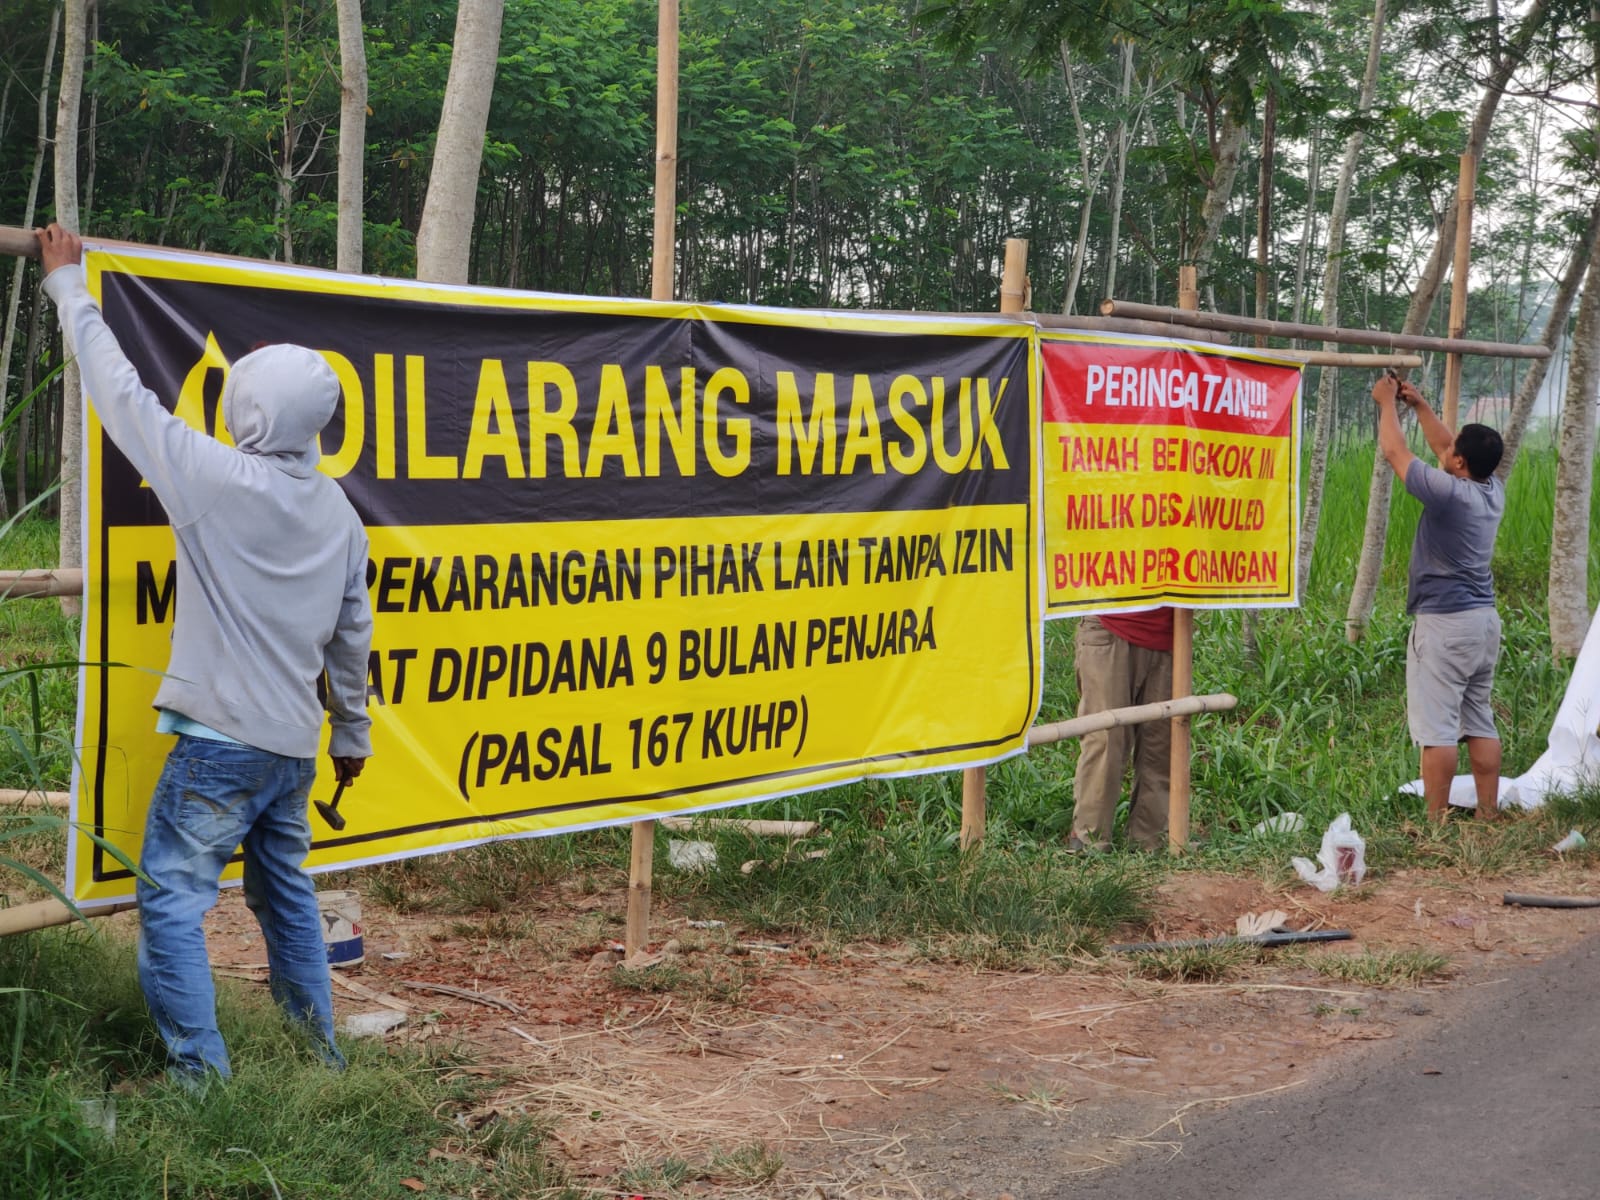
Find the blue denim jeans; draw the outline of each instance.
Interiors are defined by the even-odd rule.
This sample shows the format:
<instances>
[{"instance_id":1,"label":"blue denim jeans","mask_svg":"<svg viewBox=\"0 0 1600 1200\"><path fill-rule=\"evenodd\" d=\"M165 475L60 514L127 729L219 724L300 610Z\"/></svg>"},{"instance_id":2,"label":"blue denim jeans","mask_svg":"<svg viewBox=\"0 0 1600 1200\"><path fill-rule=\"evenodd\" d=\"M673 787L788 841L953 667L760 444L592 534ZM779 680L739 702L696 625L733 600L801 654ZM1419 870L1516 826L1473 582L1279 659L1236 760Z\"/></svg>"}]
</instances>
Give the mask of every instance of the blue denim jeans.
<instances>
[{"instance_id":1,"label":"blue denim jeans","mask_svg":"<svg viewBox=\"0 0 1600 1200\"><path fill-rule=\"evenodd\" d=\"M231 1075L227 1051L216 1024L215 996L202 927L203 915L217 903L220 875L237 847L243 847L245 900L261 927L268 958L272 996L304 1028L327 1064L341 1068L345 1063L334 1043L330 976L315 888L302 865L312 842L306 804L315 772L315 760L289 758L247 746L180 735L168 756L148 813L140 865L153 883L137 882L141 931L137 963L142 989L167 1051L170 1071L179 1079L200 1080L210 1071L224 1077Z\"/></svg>"}]
</instances>

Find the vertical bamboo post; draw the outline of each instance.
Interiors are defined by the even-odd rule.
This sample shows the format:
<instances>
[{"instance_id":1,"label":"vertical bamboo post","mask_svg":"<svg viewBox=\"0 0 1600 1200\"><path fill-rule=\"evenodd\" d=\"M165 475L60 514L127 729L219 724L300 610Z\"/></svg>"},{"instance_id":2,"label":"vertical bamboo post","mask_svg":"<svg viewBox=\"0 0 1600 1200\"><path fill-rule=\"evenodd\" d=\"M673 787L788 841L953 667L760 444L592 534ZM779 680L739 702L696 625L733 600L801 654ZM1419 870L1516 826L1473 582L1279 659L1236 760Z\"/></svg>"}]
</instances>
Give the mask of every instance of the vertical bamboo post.
<instances>
[{"instance_id":1,"label":"vertical bamboo post","mask_svg":"<svg viewBox=\"0 0 1600 1200\"><path fill-rule=\"evenodd\" d=\"M678 105L679 0L658 0L658 89L656 119L656 155L652 276L652 300L674 299L676 177Z\"/></svg>"},{"instance_id":2,"label":"vertical bamboo post","mask_svg":"<svg viewBox=\"0 0 1600 1200\"><path fill-rule=\"evenodd\" d=\"M1467 321L1470 265L1471 232L1477 161L1472 153L1460 155L1458 191L1458 211L1452 275L1451 298L1448 322L1448 336L1452 338L1464 337ZM1446 356L1441 408L1441 420L1450 431L1457 430L1463 361L1461 354L1452 352Z\"/></svg>"},{"instance_id":3,"label":"vertical bamboo post","mask_svg":"<svg viewBox=\"0 0 1600 1200\"><path fill-rule=\"evenodd\" d=\"M656 116L656 156L651 294L652 300L669 300L674 297L679 31L679 0L658 0L658 90ZM630 958L647 947L652 893L656 822L652 818L635 821L631 827L630 879L624 941L625 957Z\"/></svg>"},{"instance_id":4,"label":"vertical bamboo post","mask_svg":"<svg viewBox=\"0 0 1600 1200\"><path fill-rule=\"evenodd\" d=\"M1169 805L1169 848L1172 853L1183 853L1188 847L1190 822L1190 716L1185 715L1172 717ZM1192 695L1193 669L1193 610L1178 608L1174 614L1172 699ZM1179 267L1178 307L1190 311L1198 310L1197 268L1191 265Z\"/></svg>"},{"instance_id":5,"label":"vertical bamboo post","mask_svg":"<svg viewBox=\"0 0 1600 1200\"><path fill-rule=\"evenodd\" d=\"M980 766L964 769L962 781L962 814L959 844L964 851L983 841L986 825L986 767ZM1006 240L1000 290L1000 313L1019 313L1025 310L1028 290L1026 273L1028 240L1012 238Z\"/></svg>"}]
</instances>

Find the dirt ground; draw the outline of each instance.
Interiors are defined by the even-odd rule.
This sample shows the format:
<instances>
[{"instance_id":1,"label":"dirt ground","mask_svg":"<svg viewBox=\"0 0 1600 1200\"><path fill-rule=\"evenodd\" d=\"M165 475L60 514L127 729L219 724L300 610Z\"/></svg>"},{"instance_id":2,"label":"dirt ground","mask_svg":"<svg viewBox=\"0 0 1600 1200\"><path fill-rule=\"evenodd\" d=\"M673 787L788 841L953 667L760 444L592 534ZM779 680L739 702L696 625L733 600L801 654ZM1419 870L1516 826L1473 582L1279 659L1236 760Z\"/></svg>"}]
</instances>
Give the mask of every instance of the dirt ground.
<instances>
[{"instance_id":1,"label":"dirt ground","mask_svg":"<svg viewBox=\"0 0 1600 1200\"><path fill-rule=\"evenodd\" d=\"M544 894L516 917L422 918L363 903L364 966L336 972L339 1018L390 1012L405 1019L389 1040L448 1039L470 1044L482 1070L504 1080L484 1118L520 1110L556 1117L552 1143L578 1182L617 1195L873 1200L892 1197L988 1200L1058 1194L1064 1177L1101 1170L1136 1155L1173 1153L1185 1117L1211 1104L1310 1084L1343 1060L1424 1027L1445 989L1469 988L1503 977L1600 929L1600 911L1503 907L1505 890L1557 895L1600 893L1600 879L1580 866L1554 864L1539 878L1471 880L1405 870L1328 897L1300 884L1271 891L1256 879L1180 872L1160 889L1154 926L1128 931L1129 939L1206 937L1231 932L1238 914L1283 909L1293 930L1349 929L1355 940L1271 952L1222 983L1164 983L1134 976L1120 956L1085 961L1066 974L1004 973L928 963L892 947L854 946L829 954L747 938L734 928L700 928L657 908L651 971L618 970L604 915L624 911L624 894ZM1424 950L1449 956L1451 977L1412 987L1340 982L1310 969L1312 955ZM260 978L261 940L235 889L227 894L209 927L213 960L225 976Z\"/></svg>"}]
</instances>

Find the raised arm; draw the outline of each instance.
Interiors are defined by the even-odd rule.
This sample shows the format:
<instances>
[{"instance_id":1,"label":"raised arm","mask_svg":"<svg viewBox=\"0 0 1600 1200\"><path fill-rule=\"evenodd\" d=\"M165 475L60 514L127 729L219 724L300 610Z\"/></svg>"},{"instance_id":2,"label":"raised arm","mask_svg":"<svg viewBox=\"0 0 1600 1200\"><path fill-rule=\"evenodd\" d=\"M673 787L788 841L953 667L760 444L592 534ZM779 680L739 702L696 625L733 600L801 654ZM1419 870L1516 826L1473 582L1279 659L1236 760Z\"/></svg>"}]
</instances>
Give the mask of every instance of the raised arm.
<instances>
[{"instance_id":1,"label":"raised arm","mask_svg":"<svg viewBox=\"0 0 1600 1200\"><path fill-rule=\"evenodd\" d=\"M1416 457L1411 451L1400 425L1396 406L1397 396L1402 386L1397 379L1383 374L1373 385L1372 397L1377 407L1379 450L1400 479L1404 481L1409 467Z\"/></svg>"},{"instance_id":2,"label":"raised arm","mask_svg":"<svg viewBox=\"0 0 1600 1200\"><path fill-rule=\"evenodd\" d=\"M1449 456L1455 452L1455 436L1435 413L1416 388L1409 384L1403 384L1401 390L1401 400L1407 404L1415 414L1428 445L1441 465L1445 465Z\"/></svg>"}]
</instances>

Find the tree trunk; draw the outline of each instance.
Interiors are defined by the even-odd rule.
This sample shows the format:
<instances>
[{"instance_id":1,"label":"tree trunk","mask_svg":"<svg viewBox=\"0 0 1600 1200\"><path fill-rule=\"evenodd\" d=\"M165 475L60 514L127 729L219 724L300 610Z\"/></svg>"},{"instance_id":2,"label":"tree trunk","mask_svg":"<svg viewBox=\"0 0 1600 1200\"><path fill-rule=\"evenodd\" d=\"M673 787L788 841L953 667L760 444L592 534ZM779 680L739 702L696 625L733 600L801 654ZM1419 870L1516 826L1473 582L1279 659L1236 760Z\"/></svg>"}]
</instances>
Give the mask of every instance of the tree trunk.
<instances>
[{"instance_id":1,"label":"tree trunk","mask_svg":"<svg viewBox=\"0 0 1600 1200\"><path fill-rule=\"evenodd\" d=\"M1231 112L1224 114L1216 146L1210 183L1202 205L1200 227L1184 259L1202 267L1209 263L1228 205L1240 162L1246 129Z\"/></svg>"},{"instance_id":2,"label":"tree trunk","mask_svg":"<svg viewBox=\"0 0 1600 1200\"><path fill-rule=\"evenodd\" d=\"M53 72L55 51L60 24L60 11L52 9L40 90L34 162L22 222L23 227L32 227L45 156L49 145L49 86ZM19 256L14 263L8 299L4 333L0 340L0 418L4 417L7 409L10 368L24 275L28 260ZM0 487L0 519L7 517L4 489ZM6 434L0 431L0 460L3 456Z\"/></svg>"},{"instance_id":3,"label":"tree trunk","mask_svg":"<svg viewBox=\"0 0 1600 1200\"><path fill-rule=\"evenodd\" d=\"M1584 644L1590 621L1587 588L1590 554L1590 519L1596 438L1596 400L1600 387L1600 270L1593 269L1593 246L1590 247L1591 267L1587 272L1574 333L1571 363L1558 432L1558 452L1547 598L1552 649L1558 658L1575 658ZM1600 37L1593 42L1597 87L1600 91ZM1590 21L1600 21L1600 0L1591 0ZM1590 142L1595 163L1600 163L1600 145ZM1591 137L1600 136L1599 118L1591 128Z\"/></svg>"},{"instance_id":4,"label":"tree trunk","mask_svg":"<svg viewBox=\"0 0 1600 1200\"><path fill-rule=\"evenodd\" d=\"M1362 547L1346 617L1346 636L1351 643L1361 640L1375 604L1386 536L1393 474L1380 454L1376 457ZM1490 127L1512 73L1522 61L1530 43L1548 16L1548 0L1534 0L1496 61L1474 119L1464 152L1481 162ZM1442 283L1445 262L1453 255L1458 209L1456 189L1452 189L1438 226L1436 239L1429 259L1419 279L1402 328L1403 333L1418 333L1426 324Z\"/></svg>"},{"instance_id":5,"label":"tree trunk","mask_svg":"<svg viewBox=\"0 0 1600 1200\"><path fill-rule=\"evenodd\" d=\"M1591 207L1589 223L1583 239L1575 246L1550 307L1540 343L1552 350L1552 359L1529 359L1527 372L1520 381L1503 434L1505 449L1497 474L1503 479L1508 478L1516 460L1534 406L1563 333L1580 285L1600 243L1600 197Z\"/></svg>"},{"instance_id":6,"label":"tree trunk","mask_svg":"<svg viewBox=\"0 0 1600 1200\"><path fill-rule=\"evenodd\" d=\"M25 348L25 364L22 382L23 395L32 396L37 385L38 347L42 325L43 289L35 287L28 319L28 330ZM16 507L19 512L28 505L30 498L28 471L28 461L30 450L30 438L33 433L33 406L29 405L23 410L16 423L17 468L16 489ZM0 495L0 514L4 508L4 498Z\"/></svg>"},{"instance_id":7,"label":"tree trunk","mask_svg":"<svg viewBox=\"0 0 1600 1200\"><path fill-rule=\"evenodd\" d=\"M1121 215L1129 142L1129 122L1127 108L1130 99L1133 70L1133 43L1130 39L1122 44L1122 69L1119 87L1119 110L1114 137L1116 158L1109 207L1110 222L1105 280L1103 296L1110 298L1115 296L1115 292Z\"/></svg>"},{"instance_id":8,"label":"tree trunk","mask_svg":"<svg viewBox=\"0 0 1600 1200\"><path fill-rule=\"evenodd\" d=\"M341 71L341 110L338 155L337 243L336 266L340 272L361 273L363 266L364 195L364 160L368 83L360 0L337 0Z\"/></svg>"},{"instance_id":9,"label":"tree trunk","mask_svg":"<svg viewBox=\"0 0 1600 1200\"><path fill-rule=\"evenodd\" d=\"M1071 255L1062 312L1069 315L1074 311L1076 294L1081 278L1085 258L1094 197L1110 156L1110 150L1102 152L1098 166L1092 164L1089 148L1091 141L1082 119L1075 76L1067 43L1063 41L1060 48L1063 77L1074 122L1080 159L1080 185L1082 197L1077 235Z\"/></svg>"},{"instance_id":10,"label":"tree trunk","mask_svg":"<svg viewBox=\"0 0 1600 1200\"><path fill-rule=\"evenodd\" d=\"M1276 91L1269 91L1265 103L1258 189L1257 224L1257 257L1255 315L1259 320L1271 319L1270 300L1272 290L1271 241L1272 200L1274 181ZM1257 340L1258 347L1266 347L1266 338L1262 337Z\"/></svg>"},{"instance_id":11,"label":"tree trunk","mask_svg":"<svg viewBox=\"0 0 1600 1200\"><path fill-rule=\"evenodd\" d=\"M432 168L417 237L417 279L435 282L466 283L478 181L497 60L504 0L460 0L452 59L443 103Z\"/></svg>"},{"instance_id":12,"label":"tree trunk","mask_svg":"<svg viewBox=\"0 0 1600 1200\"><path fill-rule=\"evenodd\" d=\"M1587 600L1590 516L1595 446L1596 395L1600 388L1600 271L1588 270L1579 307L1566 394L1559 425L1557 466L1548 586L1548 606L1552 649L1558 657L1573 658L1579 653L1589 627L1590 612Z\"/></svg>"},{"instance_id":13,"label":"tree trunk","mask_svg":"<svg viewBox=\"0 0 1600 1200\"><path fill-rule=\"evenodd\" d=\"M1323 367L1319 373L1317 406L1311 445L1311 459L1298 547L1297 578L1299 594L1304 595L1309 579L1320 518L1320 507L1325 486L1339 373L1337 367ZM1359 123L1346 139L1329 220L1322 297L1321 323L1330 327L1338 324L1338 295L1342 264L1342 246L1355 170L1365 138ZM1386 0L1376 0L1373 15L1368 58L1358 98L1357 116L1363 118L1371 111L1381 57ZM1338 349L1335 343L1324 343L1324 350Z\"/></svg>"},{"instance_id":14,"label":"tree trunk","mask_svg":"<svg viewBox=\"0 0 1600 1200\"><path fill-rule=\"evenodd\" d=\"M54 139L54 173L56 218L64 227L75 230L79 228L77 159L79 138L78 117L82 94L87 26L87 0L64 0L63 50ZM82 498L81 491L83 444L82 397L81 379L75 359L67 359L62 375L63 415L61 439L59 566L82 566ZM62 597L61 609L71 616L81 611L81 597Z\"/></svg>"},{"instance_id":15,"label":"tree trunk","mask_svg":"<svg viewBox=\"0 0 1600 1200\"><path fill-rule=\"evenodd\" d=\"M89 114L87 135L84 140L85 174L81 194L80 220L87 225L92 220L95 177L97 164L98 136L98 92L91 92L89 99ZM99 9L98 0L87 0L89 24L88 33L88 52L92 54L94 45L99 42Z\"/></svg>"},{"instance_id":16,"label":"tree trunk","mask_svg":"<svg viewBox=\"0 0 1600 1200\"><path fill-rule=\"evenodd\" d=\"M1297 253L1295 279L1293 291L1292 321L1297 324L1304 322L1305 278L1309 259L1316 237L1316 221L1321 167L1319 130L1313 126L1310 138L1310 147L1307 171L1307 206L1302 236ZM1291 346L1298 347L1298 341L1291 339Z\"/></svg>"}]
</instances>

